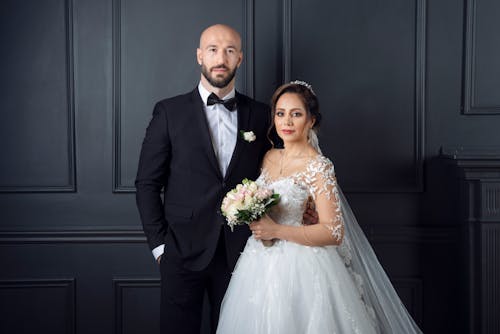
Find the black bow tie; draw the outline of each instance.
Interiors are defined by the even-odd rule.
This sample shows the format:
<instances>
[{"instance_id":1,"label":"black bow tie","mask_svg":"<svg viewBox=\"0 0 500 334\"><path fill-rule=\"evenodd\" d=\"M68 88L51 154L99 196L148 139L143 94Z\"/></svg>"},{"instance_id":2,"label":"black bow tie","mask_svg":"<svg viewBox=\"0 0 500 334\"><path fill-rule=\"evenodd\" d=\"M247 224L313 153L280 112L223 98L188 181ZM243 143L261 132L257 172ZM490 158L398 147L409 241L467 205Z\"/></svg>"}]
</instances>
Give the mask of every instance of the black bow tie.
<instances>
[{"instance_id":1,"label":"black bow tie","mask_svg":"<svg viewBox=\"0 0 500 334\"><path fill-rule=\"evenodd\" d=\"M226 100L219 99L214 93L211 93L208 98L207 101L207 106L210 106L216 104L223 104L225 108L232 112L232 111L236 110L237 102L236 97L231 98Z\"/></svg>"}]
</instances>

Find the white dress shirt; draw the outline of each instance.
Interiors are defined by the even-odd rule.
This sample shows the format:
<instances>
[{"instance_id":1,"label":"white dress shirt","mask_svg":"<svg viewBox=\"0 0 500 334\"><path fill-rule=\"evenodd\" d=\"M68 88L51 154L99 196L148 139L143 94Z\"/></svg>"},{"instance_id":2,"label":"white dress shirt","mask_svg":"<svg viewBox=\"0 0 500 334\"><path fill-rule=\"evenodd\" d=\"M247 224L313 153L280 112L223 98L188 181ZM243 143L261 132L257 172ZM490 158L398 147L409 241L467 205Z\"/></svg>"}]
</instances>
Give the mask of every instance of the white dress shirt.
<instances>
[{"instance_id":1,"label":"white dress shirt","mask_svg":"<svg viewBox=\"0 0 500 334\"><path fill-rule=\"evenodd\" d=\"M235 147L237 139L237 110L231 112L221 104L215 104L207 107L207 102L208 96L212 93L206 90L200 82L198 89L203 102L207 121L214 150L218 161L220 170L224 177ZM222 97L222 101L235 97L235 89L233 88L226 96Z\"/></svg>"},{"instance_id":2,"label":"white dress shirt","mask_svg":"<svg viewBox=\"0 0 500 334\"><path fill-rule=\"evenodd\" d=\"M237 139L238 124L237 117L237 110L231 112L221 104L215 104L207 107L207 100L209 95L212 94L199 82L198 89L204 105L204 110L206 118L214 151L219 164L219 168L223 177L225 175L233 154ZM165 245L163 244L153 249L153 254L156 259L163 254ZM222 100L226 100L235 96L235 89L233 88L226 96L222 97Z\"/></svg>"}]
</instances>

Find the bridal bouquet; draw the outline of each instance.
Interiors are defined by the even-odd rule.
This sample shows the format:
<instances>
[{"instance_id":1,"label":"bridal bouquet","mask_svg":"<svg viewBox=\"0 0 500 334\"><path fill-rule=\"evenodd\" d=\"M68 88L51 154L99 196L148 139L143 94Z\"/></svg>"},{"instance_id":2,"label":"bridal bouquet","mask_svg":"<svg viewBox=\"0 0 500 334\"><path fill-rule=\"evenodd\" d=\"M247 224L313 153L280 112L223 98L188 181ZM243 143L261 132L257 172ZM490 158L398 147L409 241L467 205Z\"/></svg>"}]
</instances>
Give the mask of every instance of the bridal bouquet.
<instances>
[{"instance_id":1,"label":"bridal bouquet","mask_svg":"<svg viewBox=\"0 0 500 334\"><path fill-rule=\"evenodd\" d=\"M249 224L254 221L260 219L270 207L278 203L280 196L272 191L271 189L260 187L253 181L245 179L232 190L227 193L222 202L221 209L222 213L226 218L228 225L232 231L235 225Z\"/></svg>"}]
</instances>

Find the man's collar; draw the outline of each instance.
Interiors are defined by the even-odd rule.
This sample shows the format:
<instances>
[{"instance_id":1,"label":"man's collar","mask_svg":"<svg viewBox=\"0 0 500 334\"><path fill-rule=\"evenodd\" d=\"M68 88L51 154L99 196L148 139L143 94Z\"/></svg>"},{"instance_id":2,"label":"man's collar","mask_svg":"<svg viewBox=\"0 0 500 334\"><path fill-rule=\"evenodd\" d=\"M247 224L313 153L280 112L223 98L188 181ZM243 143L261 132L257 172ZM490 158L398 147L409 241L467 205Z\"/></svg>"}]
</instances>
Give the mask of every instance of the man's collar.
<instances>
[{"instance_id":1,"label":"man's collar","mask_svg":"<svg viewBox=\"0 0 500 334\"><path fill-rule=\"evenodd\" d=\"M202 84L201 81L198 86L198 90L204 104L207 105L207 101L208 97L212 92L208 91ZM235 89L233 86L233 88L227 95L222 98L222 100L225 100L235 97Z\"/></svg>"}]
</instances>

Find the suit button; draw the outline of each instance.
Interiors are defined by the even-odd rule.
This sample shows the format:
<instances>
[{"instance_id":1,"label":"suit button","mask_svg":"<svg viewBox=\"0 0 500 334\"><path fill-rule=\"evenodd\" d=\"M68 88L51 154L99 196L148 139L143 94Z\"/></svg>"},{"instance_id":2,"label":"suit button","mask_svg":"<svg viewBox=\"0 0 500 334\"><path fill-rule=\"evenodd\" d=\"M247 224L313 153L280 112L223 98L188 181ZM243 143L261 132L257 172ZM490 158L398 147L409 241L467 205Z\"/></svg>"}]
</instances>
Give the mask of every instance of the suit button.
<instances>
[{"instance_id":1,"label":"suit button","mask_svg":"<svg viewBox=\"0 0 500 334\"><path fill-rule=\"evenodd\" d=\"M224 181L222 184L222 187L226 187L226 183Z\"/></svg>"}]
</instances>

